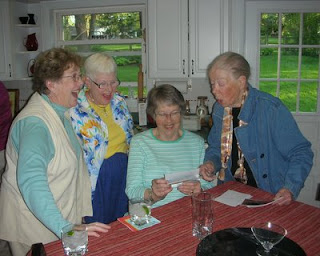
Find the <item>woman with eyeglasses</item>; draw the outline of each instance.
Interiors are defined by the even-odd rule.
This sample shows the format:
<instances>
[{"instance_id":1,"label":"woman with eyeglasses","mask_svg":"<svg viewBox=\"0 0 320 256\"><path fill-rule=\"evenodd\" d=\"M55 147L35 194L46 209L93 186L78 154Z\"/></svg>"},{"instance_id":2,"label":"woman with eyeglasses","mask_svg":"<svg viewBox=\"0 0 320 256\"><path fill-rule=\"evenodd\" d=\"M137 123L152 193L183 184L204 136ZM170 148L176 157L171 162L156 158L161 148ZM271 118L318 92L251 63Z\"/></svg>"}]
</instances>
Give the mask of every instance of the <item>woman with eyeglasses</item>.
<instances>
[{"instance_id":1,"label":"woman with eyeglasses","mask_svg":"<svg viewBox=\"0 0 320 256\"><path fill-rule=\"evenodd\" d=\"M81 57L63 49L54 48L39 54L36 59L33 79L34 93L27 104L14 120L10 129L6 150L7 166L3 176L0 194L0 239L8 241L11 251L14 256L26 255L34 243L47 243L57 240L61 237L61 231L63 227L79 223L79 228L88 230L88 235L99 236L98 232L107 232L110 226L100 223L81 225L83 216L92 215L90 181L80 145L73 131L70 120L67 114L68 109L76 105L78 94L83 84L80 74Z\"/></svg>"},{"instance_id":2,"label":"woman with eyeglasses","mask_svg":"<svg viewBox=\"0 0 320 256\"><path fill-rule=\"evenodd\" d=\"M89 216L85 217L85 223L97 222L109 223L124 215L128 210L128 199L125 193L126 180L128 159L127 154L130 142L133 135L133 121L126 104L124 98L117 93L117 88L120 83L117 77L117 66L113 58L104 53L96 53L87 58L84 65L85 74L84 78L85 86L79 93L77 106L71 109L70 113L73 127L82 144L85 159L88 169L91 181L93 216Z\"/></svg>"},{"instance_id":3,"label":"woman with eyeglasses","mask_svg":"<svg viewBox=\"0 0 320 256\"><path fill-rule=\"evenodd\" d=\"M212 183L201 180L187 181L183 182L176 187L170 184L164 177L164 175L187 171L191 171L197 169L203 162L205 151L204 141L203 138L182 128L182 118L185 112L185 102L181 92L171 85L167 84L163 84L150 90L147 99L147 112L155 121L157 127L148 130L134 136L131 143L129 157L126 192L129 198L144 198L154 203L153 207L157 207L168 203L188 195L199 192L203 189L207 189L213 187Z\"/></svg>"}]
</instances>

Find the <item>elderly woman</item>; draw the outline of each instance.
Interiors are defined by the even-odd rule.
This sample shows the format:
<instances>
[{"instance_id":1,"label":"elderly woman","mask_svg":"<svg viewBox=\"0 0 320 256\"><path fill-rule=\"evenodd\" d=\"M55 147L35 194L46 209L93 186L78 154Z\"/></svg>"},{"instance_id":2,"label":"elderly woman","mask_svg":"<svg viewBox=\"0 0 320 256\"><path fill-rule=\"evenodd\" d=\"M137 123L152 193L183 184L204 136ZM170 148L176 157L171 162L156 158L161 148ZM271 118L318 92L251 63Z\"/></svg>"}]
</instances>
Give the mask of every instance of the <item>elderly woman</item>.
<instances>
[{"instance_id":1,"label":"elderly woman","mask_svg":"<svg viewBox=\"0 0 320 256\"><path fill-rule=\"evenodd\" d=\"M138 134L132 139L129 156L126 193L130 199L138 197L150 200L154 203L153 207L163 205L187 195L200 192L203 189L211 188L213 184L205 181L185 181L175 189L164 179L164 175L184 171L189 171L198 168L203 161L205 151L204 140L199 136L181 128L181 122L185 109L185 102L181 93L174 87L168 84L164 84L149 90L147 101L147 113L155 120L157 127Z\"/></svg>"},{"instance_id":2,"label":"elderly woman","mask_svg":"<svg viewBox=\"0 0 320 256\"><path fill-rule=\"evenodd\" d=\"M310 142L306 140L300 131L292 115L279 99L252 87L248 82L250 74L250 66L243 56L232 52L226 52L215 58L208 66L208 75L212 92L216 100L212 113L213 123L208 139L209 145L205 157L205 163L200 169L201 174L207 180L211 180L215 177L212 175L218 173L219 183L231 180L237 180L246 184L257 187L274 194L279 205L288 204L297 197L312 167L313 155Z\"/></svg>"},{"instance_id":3,"label":"elderly woman","mask_svg":"<svg viewBox=\"0 0 320 256\"><path fill-rule=\"evenodd\" d=\"M85 73L84 81L86 86L79 94L77 106L70 110L73 127L82 144L85 160L88 167L91 183L93 212L93 216L84 218L86 223L97 221L105 223L109 223L124 215L128 210L128 201L125 191L128 159L127 154L130 141L133 135L133 122L125 101L123 97L116 92L117 88L120 83L117 77L117 66L113 58L103 53L96 53L87 58L84 65Z\"/></svg>"},{"instance_id":4,"label":"elderly woman","mask_svg":"<svg viewBox=\"0 0 320 256\"><path fill-rule=\"evenodd\" d=\"M41 53L36 60L33 82L35 92L25 107L14 120L10 131L6 151L7 166L3 178L0 196L0 238L8 241L13 255L20 256L25 255L34 243L46 243L56 240L60 237L62 228L68 225L81 224L82 217L92 213L90 188L90 182L85 164L83 159L80 145L72 129L69 119L66 115L67 110L76 105L78 93L82 86L80 71L81 57L62 49L55 48ZM89 231L89 235L100 236L96 231L107 232L110 227L101 223L86 225L81 225Z\"/></svg>"}]
</instances>

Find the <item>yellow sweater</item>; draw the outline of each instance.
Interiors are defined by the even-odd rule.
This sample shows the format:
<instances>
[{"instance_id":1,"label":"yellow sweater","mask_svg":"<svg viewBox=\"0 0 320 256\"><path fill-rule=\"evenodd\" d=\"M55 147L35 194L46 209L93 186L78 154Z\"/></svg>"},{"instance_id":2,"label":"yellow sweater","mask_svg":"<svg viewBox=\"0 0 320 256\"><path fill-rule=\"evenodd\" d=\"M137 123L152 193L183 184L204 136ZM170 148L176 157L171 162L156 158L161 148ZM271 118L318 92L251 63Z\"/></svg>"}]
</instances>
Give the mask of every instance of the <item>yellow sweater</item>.
<instances>
[{"instance_id":1,"label":"yellow sweater","mask_svg":"<svg viewBox=\"0 0 320 256\"><path fill-rule=\"evenodd\" d=\"M113 118L112 112L110 104L106 106L99 105L95 104L92 102L90 102L91 105L108 127L109 139L108 149L105 156L106 159L119 152L123 153L127 153L128 149L128 146L126 142L125 132L121 128L120 126L116 124Z\"/></svg>"}]
</instances>

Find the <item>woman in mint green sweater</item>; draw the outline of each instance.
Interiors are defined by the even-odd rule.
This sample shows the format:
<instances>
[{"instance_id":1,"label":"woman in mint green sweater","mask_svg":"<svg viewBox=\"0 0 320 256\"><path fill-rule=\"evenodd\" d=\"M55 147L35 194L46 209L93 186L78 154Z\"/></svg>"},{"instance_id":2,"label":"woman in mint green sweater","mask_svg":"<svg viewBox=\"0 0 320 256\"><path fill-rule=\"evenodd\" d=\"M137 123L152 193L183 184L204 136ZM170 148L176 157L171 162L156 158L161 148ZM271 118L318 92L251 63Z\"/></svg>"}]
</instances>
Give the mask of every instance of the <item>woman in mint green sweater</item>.
<instances>
[{"instance_id":1,"label":"woman in mint green sweater","mask_svg":"<svg viewBox=\"0 0 320 256\"><path fill-rule=\"evenodd\" d=\"M130 148L127 176L127 181L126 192L129 199L138 197L148 199L154 202L153 207L163 205L193 193L197 193L204 189L212 188L213 184L204 180L198 181L187 181L183 182L177 186L170 185L168 181L164 179L164 175L185 171L190 171L198 168L203 162L205 150L204 141L201 137L182 128L180 123L185 112L185 102L181 93L172 85L164 84L152 89L148 94L147 105L147 113L155 120L157 127L138 134L133 137Z\"/></svg>"}]
</instances>

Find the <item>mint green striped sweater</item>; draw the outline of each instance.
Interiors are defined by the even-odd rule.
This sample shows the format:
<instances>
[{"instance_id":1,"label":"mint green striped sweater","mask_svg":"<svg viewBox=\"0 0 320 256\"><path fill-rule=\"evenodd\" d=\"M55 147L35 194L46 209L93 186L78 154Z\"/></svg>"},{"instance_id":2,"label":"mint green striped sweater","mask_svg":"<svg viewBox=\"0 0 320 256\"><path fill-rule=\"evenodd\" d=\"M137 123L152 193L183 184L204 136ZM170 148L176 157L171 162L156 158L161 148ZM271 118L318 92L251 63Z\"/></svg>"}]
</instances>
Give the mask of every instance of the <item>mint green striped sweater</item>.
<instances>
[{"instance_id":1,"label":"mint green striped sweater","mask_svg":"<svg viewBox=\"0 0 320 256\"><path fill-rule=\"evenodd\" d=\"M129 156L126 192L129 198L143 197L145 189L150 188L152 184L152 180L164 177L165 174L184 171L189 171L198 168L203 162L205 150L204 142L203 138L186 130L183 130L183 134L177 141L162 141L157 139L153 134L151 129L134 136L131 142ZM168 203L183 197L185 195L173 187L173 191L168 194L164 199L155 203L152 207L157 207ZM212 183L201 180L201 185L203 189L207 189L213 187Z\"/></svg>"}]
</instances>

